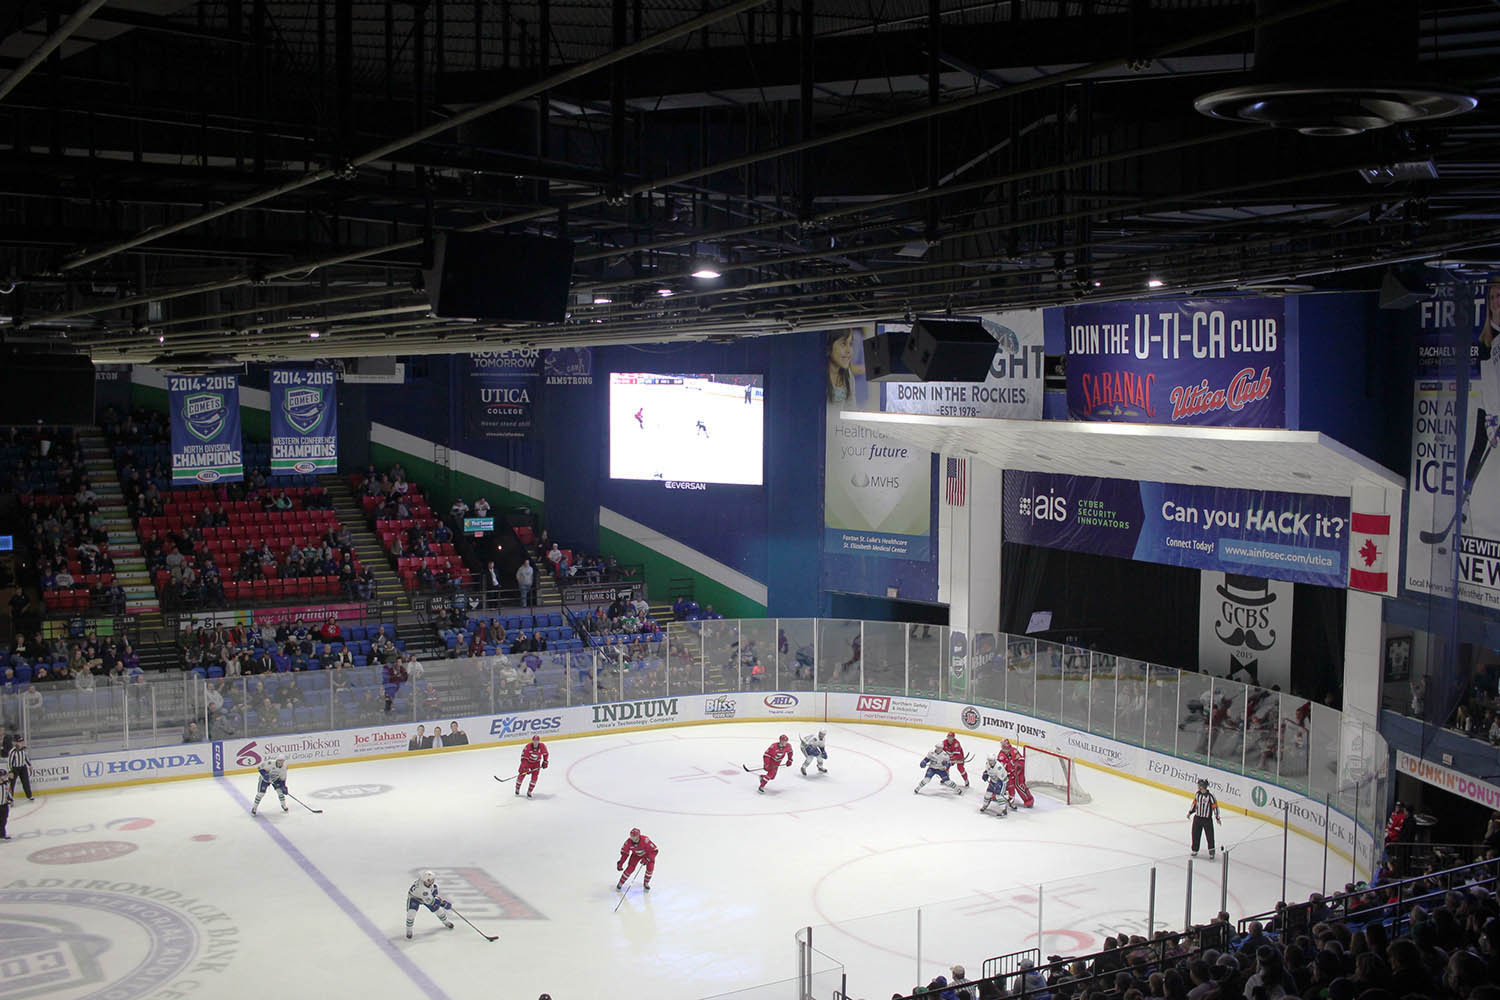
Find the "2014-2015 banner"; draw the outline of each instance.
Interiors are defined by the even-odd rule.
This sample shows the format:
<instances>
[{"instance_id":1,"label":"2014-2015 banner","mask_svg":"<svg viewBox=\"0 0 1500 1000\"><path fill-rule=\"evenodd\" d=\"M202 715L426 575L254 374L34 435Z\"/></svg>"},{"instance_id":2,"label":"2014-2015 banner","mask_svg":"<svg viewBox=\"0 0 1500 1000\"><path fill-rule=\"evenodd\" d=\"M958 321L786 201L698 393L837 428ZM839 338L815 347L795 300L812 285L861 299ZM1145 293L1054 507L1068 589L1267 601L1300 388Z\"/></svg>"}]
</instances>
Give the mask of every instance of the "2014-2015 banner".
<instances>
[{"instance_id":1,"label":"2014-2015 banner","mask_svg":"<svg viewBox=\"0 0 1500 1000\"><path fill-rule=\"evenodd\" d=\"M271 426L271 475L315 474L337 471L337 445L336 372L330 368L301 369L273 368L271 372L270 422Z\"/></svg>"},{"instance_id":2,"label":"2014-2015 banner","mask_svg":"<svg viewBox=\"0 0 1500 1000\"><path fill-rule=\"evenodd\" d=\"M1205 426L1284 427L1286 422L1285 381L1287 342L1284 306L1281 299L1247 298L1239 299L1089 303L1065 307L1067 402L1071 419Z\"/></svg>"},{"instance_id":3,"label":"2014-2015 banner","mask_svg":"<svg viewBox=\"0 0 1500 1000\"><path fill-rule=\"evenodd\" d=\"M169 374L167 378L169 397L172 464L173 485L242 481L244 477L238 382L238 375L185 375Z\"/></svg>"},{"instance_id":4,"label":"2014-2015 banner","mask_svg":"<svg viewBox=\"0 0 1500 1000\"><path fill-rule=\"evenodd\" d=\"M1003 530L1006 541L1194 568L1333 587L1346 587L1350 506L1348 498L1009 471L1004 472Z\"/></svg>"}]
</instances>

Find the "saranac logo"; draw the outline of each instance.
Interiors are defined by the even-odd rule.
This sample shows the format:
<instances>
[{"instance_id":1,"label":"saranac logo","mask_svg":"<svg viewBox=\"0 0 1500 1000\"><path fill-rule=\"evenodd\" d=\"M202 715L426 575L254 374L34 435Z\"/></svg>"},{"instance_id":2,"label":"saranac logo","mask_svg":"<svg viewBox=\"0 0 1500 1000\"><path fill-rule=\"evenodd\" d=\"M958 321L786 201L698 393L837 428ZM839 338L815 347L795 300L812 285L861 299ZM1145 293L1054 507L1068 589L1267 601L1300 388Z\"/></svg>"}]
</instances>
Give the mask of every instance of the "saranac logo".
<instances>
[{"instance_id":1,"label":"saranac logo","mask_svg":"<svg viewBox=\"0 0 1500 1000\"><path fill-rule=\"evenodd\" d=\"M724 695L719 695L705 700L704 711L705 715L714 718L733 718L736 713L736 703L734 699Z\"/></svg>"}]
</instances>

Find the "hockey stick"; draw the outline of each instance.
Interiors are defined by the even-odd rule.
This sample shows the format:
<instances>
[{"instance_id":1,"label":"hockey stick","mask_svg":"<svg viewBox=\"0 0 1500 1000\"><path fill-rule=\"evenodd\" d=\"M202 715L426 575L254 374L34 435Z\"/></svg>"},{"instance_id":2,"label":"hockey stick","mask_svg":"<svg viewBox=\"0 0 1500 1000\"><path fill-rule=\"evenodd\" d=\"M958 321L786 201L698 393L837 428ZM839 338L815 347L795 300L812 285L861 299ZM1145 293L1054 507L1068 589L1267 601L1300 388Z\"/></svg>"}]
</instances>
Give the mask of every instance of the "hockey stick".
<instances>
[{"instance_id":1,"label":"hockey stick","mask_svg":"<svg viewBox=\"0 0 1500 1000\"><path fill-rule=\"evenodd\" d=\"M520 776L519 773L518 775L509 777L509 778L502 779L497 776L491 776L498 782L503 784L514 780Z\"/></svg>"},{"instance_id":2,"label":"hockey stick","mask_svg":"<svg viewBox=\"0 0 1500 1000\"><path fill-rule=\"evenodd\" d=\"M1472 490L1495 443L1495 437L1491 436L1487 441L1479 462L1462 495L1456 503L1454 512L1446 526L1441 531L1419 530L1419 540L1425 544L1431 545L1443 542L1459 523L1465 505L1472 494Z\"/></svg>"},{"instance_id":3,"label":"hockey stick","mask_svg":"<svg viewBox=\"0 0 1500 1000\"><path fill-rule=\"evenodd\" d=\"M314 814L322 814L324 810L313 808L307 805L290 793L288 791L287 796Z\"/></svg>"},{"instance_id":4,"label":"hockey stick","mask_svg":"<svg viewBox=\"0 0 1500 1000\"><path fill-rule=\"evenodd\" d=\"M498 936L486 934L459 911L450 908L450 911L457 916L488 941L492 943L498 940Z\"/></svg>"},{"instance_id":5,"label":"hockey stick","mask_svg":"<svg viewBox=\"0 0 1500 1000\"><path fill-rule=\"evenodd\" d=\"M629 889L633 886L634 881L639 870L633 871L628 882L621 891L616 906L612 912L617 912L624 899L628 893Z\"/></svg>"},{"instance_id":6,"label":"hockey stick","mask_svg":"<svg viewBox=\"0 0 1500 1000\"><path fill-rule=\"evenodd\" d=\"M762 772L766 770L764 767L752 769L747 766L742 764L742 766L747 773L758 773Z\"/></svg>"}]
</instances>

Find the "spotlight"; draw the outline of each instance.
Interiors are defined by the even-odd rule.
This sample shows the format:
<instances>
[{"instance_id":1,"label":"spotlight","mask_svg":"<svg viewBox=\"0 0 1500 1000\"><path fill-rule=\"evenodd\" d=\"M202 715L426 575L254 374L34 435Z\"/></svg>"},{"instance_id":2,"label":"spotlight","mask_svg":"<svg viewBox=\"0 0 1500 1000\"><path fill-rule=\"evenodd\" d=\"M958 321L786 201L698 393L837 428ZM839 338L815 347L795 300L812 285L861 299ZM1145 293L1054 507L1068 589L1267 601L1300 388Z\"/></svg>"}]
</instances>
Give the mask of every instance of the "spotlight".
<instances>
[{"instance_id":1,"label":"spotlight","mask_svg":"<svg viewBox=\"0 0 1500 1000\"><path fill-rule=\"evenodd\" d=\"M690 274L694 279L707 280L717 279L721 277L721 273L717 270L707 264L703 264Z\"/></svg>"},{"instance_id":2,"label":"spotlight","mask_svg":"<svg viewBox=\"0 0 1500 1000\"><path fill-rule=\"evenodd\" d=\"M592 300L594 305L607 305L613 303L613 299L606 294L596 293Z\"/></svg>"},{"instance_id":3,"label":"spotlight","mask_svg":"<svg viewBox=\"0 0 1500 1000\"><path fill-rule=\"evenodd\" d=\"M1155 289L1163 287L1165 283L1162 279L1154 277L1148 279L1146 283L1149 288Z\"/></svg>"},{"instance_id":4,"label":"spotlight","mask_svg":"<svg viewBox=\"0 0 1500 1000\"><path fill-rule=\"evenodd\" d=\"M319 331L311 331L308 336L312 339L317 339L321 336Z\"/></svg>"},{"instance_id":5,"label":"spotlight","mask_svg":"<svg viewBox=\"0 0 1500 1000\"><path fill-rule=\"evenodd\" d=\"M674 290L668 287L661 287L656 290L657 295L664 298L673 296L675 294Z\"/></svg>"}]
</instances>

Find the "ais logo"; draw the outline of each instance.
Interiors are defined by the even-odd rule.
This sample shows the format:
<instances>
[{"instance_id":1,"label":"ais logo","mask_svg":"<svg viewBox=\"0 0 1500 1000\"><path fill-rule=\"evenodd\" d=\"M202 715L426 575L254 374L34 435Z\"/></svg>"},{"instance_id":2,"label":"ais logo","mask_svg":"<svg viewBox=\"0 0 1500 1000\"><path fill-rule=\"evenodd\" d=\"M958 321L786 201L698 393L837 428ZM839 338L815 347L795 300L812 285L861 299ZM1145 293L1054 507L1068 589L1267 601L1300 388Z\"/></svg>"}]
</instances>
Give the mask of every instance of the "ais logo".
<instances>
[{"instance_id":1,"label":"ais logo","mask_svg":"<svg viewBox=\"0 0 1500 1000\"><path fill-rule=\"evenodd\" d=\"M1018 502L1018 515L1044 521L1065 522L1068 518L1068 497L1056 495L1055 491L1049 489L1048 493L1021 497Z\"/></svg>"}]
</instances>

